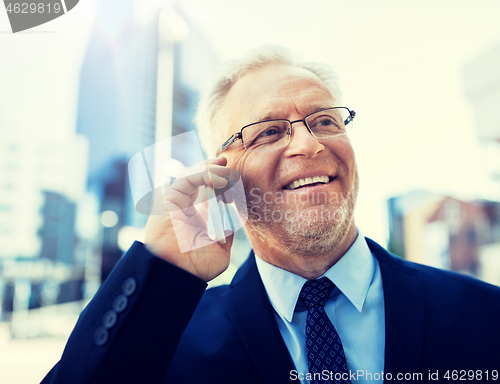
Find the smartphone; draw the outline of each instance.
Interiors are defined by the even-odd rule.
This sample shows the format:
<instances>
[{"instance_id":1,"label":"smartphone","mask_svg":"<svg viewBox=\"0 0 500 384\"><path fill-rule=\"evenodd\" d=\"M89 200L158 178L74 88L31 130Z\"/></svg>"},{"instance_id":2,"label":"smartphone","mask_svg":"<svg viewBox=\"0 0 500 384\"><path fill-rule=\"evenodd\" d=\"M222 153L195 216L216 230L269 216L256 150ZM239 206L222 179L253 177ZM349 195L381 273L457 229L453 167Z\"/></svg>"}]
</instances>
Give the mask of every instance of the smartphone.
<instances>
[{"instance_id":1,"label":"smartphone","mask_svg":"<svg viewBox=\"0 0 500 384\"><path fill-rule=\"evenodd\" d=\"M223 218L219 209L219 203L217 198L213 187L206 186L206 193L209 205L209 209L216 236L216 238L220 244L225 244L226 240L224 230Z\"/></svg>"}]
</instances>

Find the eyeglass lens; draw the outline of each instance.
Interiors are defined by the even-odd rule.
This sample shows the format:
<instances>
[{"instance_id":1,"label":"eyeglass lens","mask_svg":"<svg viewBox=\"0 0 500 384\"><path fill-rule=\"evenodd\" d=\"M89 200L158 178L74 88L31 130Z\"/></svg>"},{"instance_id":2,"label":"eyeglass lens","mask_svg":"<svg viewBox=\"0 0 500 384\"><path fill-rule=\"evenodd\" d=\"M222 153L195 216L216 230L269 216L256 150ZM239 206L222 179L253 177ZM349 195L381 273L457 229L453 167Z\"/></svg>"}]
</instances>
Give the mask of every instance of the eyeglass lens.
<instances>
[{"instance_id":1,"label":"eyeglass lens","mask_svg":"<svg viewBox=\"0 0 500 384\"><path fill-rule=\"evenodd\" d=\"M287 144L291 133L291 126L289 121L285 120L274 120L257 123L242 129L242 137L246 150L252 150L283 146ZM309 116L304 120L313 136L320 138L326 138L346 133L347 131L345 122L349 122L350 114L348 108L337 108L320 111Z\"/></svg>"}]
</instances>

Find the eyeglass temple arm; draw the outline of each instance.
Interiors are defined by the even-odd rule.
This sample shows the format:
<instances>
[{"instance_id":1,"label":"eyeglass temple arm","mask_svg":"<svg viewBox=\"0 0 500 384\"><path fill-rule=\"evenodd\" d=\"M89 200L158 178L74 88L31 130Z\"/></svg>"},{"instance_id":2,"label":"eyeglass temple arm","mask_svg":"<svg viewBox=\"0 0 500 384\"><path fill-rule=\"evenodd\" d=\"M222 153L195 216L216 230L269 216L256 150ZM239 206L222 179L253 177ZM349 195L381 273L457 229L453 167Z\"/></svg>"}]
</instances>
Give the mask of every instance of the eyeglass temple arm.
<instances>
[{"instance_id":1,"label":"eyeglass temple arm","mask_svg":"<svg viewBox=\"0 0 500 384\"><path fill-rule=\"evenodd\" d=\"M354 118L356 116L356 112L353 110L349 110L349 118L348 116L344 122L345 125L349 124Z\"/></svg>"},{"instance_id":2,"label":"eyeglass temple arm","mask_svg":"<svg viewBox=\"0 0 500 384\"><path fill-rule=\"evenodd\" d=\"M217 152L217 156L219 154L232 144L235 141L239 139L241 139L242 135L241 132L238 132L238 133L231 135L221 146Z\"/></svg>"}]
</instances>

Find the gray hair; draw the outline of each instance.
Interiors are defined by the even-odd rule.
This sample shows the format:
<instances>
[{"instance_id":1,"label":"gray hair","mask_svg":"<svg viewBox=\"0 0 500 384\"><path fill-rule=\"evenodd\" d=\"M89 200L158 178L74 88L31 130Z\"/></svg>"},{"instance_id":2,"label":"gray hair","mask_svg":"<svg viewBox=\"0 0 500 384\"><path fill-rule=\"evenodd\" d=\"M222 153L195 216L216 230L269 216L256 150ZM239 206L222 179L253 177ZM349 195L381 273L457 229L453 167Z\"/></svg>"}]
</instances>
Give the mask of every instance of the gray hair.
<instances>
[{"instance_id":1,"label":"gray hair","mask_svg":"<svg viewBox=\"0 0 500 384\"><path fill-rule=\"evenodd\" d=\"M249 73L268 66L277 65L284 65L302 68L310 71L323 81L335 99L340 102L341 95L336 74L331 66L327 64L301 62L297 56L289 49L281 46L265 45L252 51L245 58L227 62L222 68L219 74L209 88L202 94L196 118L200 138L203 147L209 157L215 156L217 150L228 137L222 137L224 126L222 112L225 97L231 88L240 78Z\"/></svg>"}]
</instances>

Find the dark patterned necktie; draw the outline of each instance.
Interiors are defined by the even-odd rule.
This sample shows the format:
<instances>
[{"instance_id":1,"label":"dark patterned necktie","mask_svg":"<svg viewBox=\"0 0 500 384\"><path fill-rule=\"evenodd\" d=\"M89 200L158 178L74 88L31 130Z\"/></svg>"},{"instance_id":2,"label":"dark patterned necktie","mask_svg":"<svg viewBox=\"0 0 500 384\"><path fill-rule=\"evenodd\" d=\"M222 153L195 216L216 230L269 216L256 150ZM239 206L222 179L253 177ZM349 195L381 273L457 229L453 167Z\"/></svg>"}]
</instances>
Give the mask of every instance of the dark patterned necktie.
<instances>
[{"instance_id":1,"label":"dark patterned necktie","mask_svg":"<svg viewBox=\"0 0 500 384\"><path fill-rule=\"evenodd\" d=\"M311 384L344 383L350 383L349 376L349 372L342 344L339 335L328 317L324 309L326 301L335 285L326 277L315 280L306 282L301 291L299 298L308 308L308 312L305 331L306 337L306 347L309 371L312 376L316 380L311 380ZM325 379L327 374L328 380ZM325 376L324 371L327 372Z\"/></svg>"}]
</instances>

